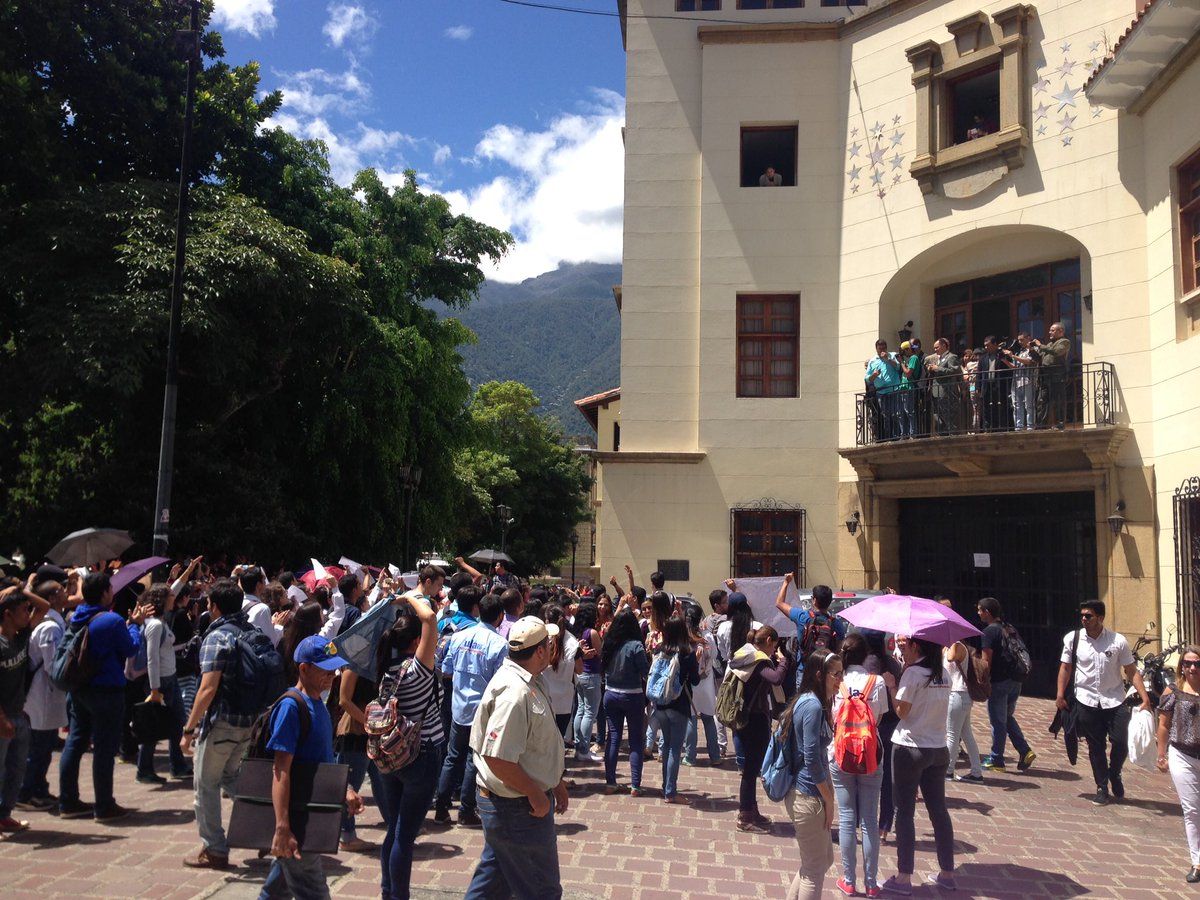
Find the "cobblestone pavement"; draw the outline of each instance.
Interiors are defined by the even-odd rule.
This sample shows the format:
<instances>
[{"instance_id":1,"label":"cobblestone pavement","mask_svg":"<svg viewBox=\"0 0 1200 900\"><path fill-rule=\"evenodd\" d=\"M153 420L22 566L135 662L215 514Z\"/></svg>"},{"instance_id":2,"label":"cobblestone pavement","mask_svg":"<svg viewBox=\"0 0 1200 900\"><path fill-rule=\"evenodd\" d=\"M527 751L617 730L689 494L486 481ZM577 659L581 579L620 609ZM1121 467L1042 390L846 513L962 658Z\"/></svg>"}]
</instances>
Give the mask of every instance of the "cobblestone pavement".
<instances>
[{"instance_id":1,"label":"cobblestone pavement","mask_svg":"<svg viewBox=\"0 0 1200 900\"><path fill-rule=\"evenodd\" d=\"M1053 710L1049 701L1022 699L1017 714L1039 757L1029 773L988 774L985 785L947 784L955 831L960 898L1176 898L1200 893L1183 879L1189 867L1179 806L1169 777L1128 766L1126 772L1127 799L1107 807L1095 807L1086 755L1074 769L1045 730ZM796 848L783 806L760 799L760 808L776 822L769 836L735 833L737 775L732 766L683 768L679 790L694 800L691 807L669 806L653 791L645 798L603 795L600 764L570 764L567 776L575 780L569 812L559 820L559 847L563 881L569 898L693 900L784 897L796 865ZM172 782L160 788L135 783L133 766L117 765L117 800L137 811L111 826L20 811L16 815L31 821L32 830L0 841L5 900L54 897L245 898L255 897L268 867L248 851L233 851L235 868L225 873L184 868L179 860L199 847L193 820L190 783ZM435 827L431 817L417 844L412 893L417 900L462 896L482 847L480 830ZM373 855L344 853L326 859L326 870L334 897L378 897L378 861ZM921 807L917 809L917 871L920 876L935 870L932 835ZM359 837L382 840L376 809L367 807ZM881 877L895 871L895 846L889 841L881 852ZM658 760L647 765L644 784L653 789L662 784ZM977 706L973 725L981 745L987 736L986 717ZM84 799L91 797L87 760L81 774ZM940 890L918 886L914 896L935 897ZM841 896L829 877L824 890L827 897Z\"/></svg>"}]
</instances>

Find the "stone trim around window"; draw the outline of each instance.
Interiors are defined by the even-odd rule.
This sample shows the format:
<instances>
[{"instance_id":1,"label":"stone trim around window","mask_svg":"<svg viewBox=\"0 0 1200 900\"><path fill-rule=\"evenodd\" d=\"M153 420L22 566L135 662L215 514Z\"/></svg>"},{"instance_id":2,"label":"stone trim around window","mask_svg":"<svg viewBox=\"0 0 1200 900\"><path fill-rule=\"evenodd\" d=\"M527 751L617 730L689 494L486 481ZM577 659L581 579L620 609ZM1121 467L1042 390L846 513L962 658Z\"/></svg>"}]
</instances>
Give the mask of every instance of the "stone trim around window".
<instances>
[{"instance_id":1,"label":"stone trim around window","mask_svg":"<svg viewBox=\"0 0 1200 900\"><path fill-rule=\"evenodd\" d=\"M905 50L913 69L913 82L916 92L916 155L909 172L925 194L940 193L949 198L967 198L979 194L1022 165L1030 143L1030 92L1028 80L1028 26L1036 11L1031 4L1016 4L990 16L979 11L946 24L952 40L942 43L931 40ZM997 118L990 132L961 143L954 143L953 85L967 77L999 68L999 100L996 110Z\"/></svg>"}]
</instances>

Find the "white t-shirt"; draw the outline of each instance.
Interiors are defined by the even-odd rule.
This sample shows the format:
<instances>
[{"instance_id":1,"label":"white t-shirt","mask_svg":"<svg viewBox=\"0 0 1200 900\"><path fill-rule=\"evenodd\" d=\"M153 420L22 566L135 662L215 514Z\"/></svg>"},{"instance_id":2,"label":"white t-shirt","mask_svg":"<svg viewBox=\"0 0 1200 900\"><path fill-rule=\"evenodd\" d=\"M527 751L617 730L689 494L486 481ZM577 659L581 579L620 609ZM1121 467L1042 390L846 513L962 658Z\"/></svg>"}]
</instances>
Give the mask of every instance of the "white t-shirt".
<instances>
[{"instance_id":1,"label":"white t-shirt","mask_svg":"<svg viewBox=\"0 0 1200 900\"><path fill-rule=\"evenodd\" d=\"M716 636L716 642L718 650L722 658L727 662L731 657L731 651L730 644L733 621L728 620L719 624ZM752 619L751 630L756 630L762 627L762 623Z\"/></svg>"},{"instance_id":2,"label":"white t-shirt","mask_svg":"<svg viewBox=\"0 0 1200 900\"><path fill-rule=\"evenodd\" d=\"M579 641L569 632L565 632L562 649L562 658L559 662L557 671L552 667L547 667L542 674L545 689L550 698L552 713L556 715L571 713L575 695L575 662L579 647Z\"/></svg>"},{"instance_id":3,"label":"white t-shirt","mask_svg":"<svg viewBox=\"0 0 1200 900\"><path fill-rule=\"evenodd\" d=\"M1123 703L1125 695L1123 676L1123 667L1134 663L1134 657L1125 637L1119 633L1104 628L1095 639L1090 638L1084 629L1080 629L1077 651L1077 667L1075 677L1075 695L1078 702L1093 708L1115 708ZM1071 650L1075 632L1071 631L1065 636L1061 661L1069 665L1071 661Z\"/></svg>"},{"instance_id":4,"label":"white t-shirt","mask_svg":"<svg viewBox=\"0 0 1200 900\"><path fill-rule=\"evenodd\" d=\"M959 643L945 649L943 653L943 666L950 678L950 689L952 693L966 693L968 688L963 667L969 664L970 650L966 650L967 656L960 662L954 662L949 659L949 652Z\"/></svg>"},{"instance_id":5,"label":"white t-shirt","mask_svg":"<svg viewBox=\"0 0 1200 900\"><path fill-rule=\"evenodd\" d=\"M911 707L907 716L900 721L893 735L893 743L914 748L934 748L946 746L947 732L946 728L950 689L949 679L944 673L940 682L927 683L932 673L929 668L917 665L910 665L902 673L896 696L897 703L910 703Z\"/></svg>"}]
</instances>

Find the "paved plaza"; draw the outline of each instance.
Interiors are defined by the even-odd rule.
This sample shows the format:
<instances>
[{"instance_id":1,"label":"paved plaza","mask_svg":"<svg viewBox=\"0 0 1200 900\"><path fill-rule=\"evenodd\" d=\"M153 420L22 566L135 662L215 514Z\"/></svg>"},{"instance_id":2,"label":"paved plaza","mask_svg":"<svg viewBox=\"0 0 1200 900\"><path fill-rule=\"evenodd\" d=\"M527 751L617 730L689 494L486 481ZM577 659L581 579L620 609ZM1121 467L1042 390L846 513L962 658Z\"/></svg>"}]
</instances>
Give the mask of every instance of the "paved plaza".
<instances>
[{"instance_id":1,"label":"paved plaza","mask_svg":"<svg viewBox=\"0 0 1200 900\"><path fill-rule=\"evenodd\" d=\"M1126 800L1100 809L1089 801L1094 790L1085 756L1074 769L1045 730L1053 712L1050 701L1023 699L1017 713L1039 757L1030 773L988 774L985 786L946 785L956 836L959 889L955 897L1002 898L1174 898L1198 893L1184 881L1188 863L1179 807L1169 777L1128 766ZM737 775L731 764L726 768L683 768L679 789L695 801L692 807L668 806L658 797L604 796L601 764L570 765L567 773L576 783L568 813L559 819L559 846L564 886L570 898L693 900L784 897L796 866L796 849L783 807L761 798L760 809L776 821L771 835L751 835L735 832ZM54 897L254 898L268 868L249 851L233 851L234 868L226 872L186 869L179 860L197 848L190 783L172 782L161 788L136 784L134 766L117 765L117 800L137 811L108 827L88 820L61 820L43 813L17 812L32 822L32 830L0 841L5 900ZM414 898L462 897L481 849L481 831L433 825L431 816L417 844L413 878ZM379 865L372 855L343 853L325 861L334 897L378 897ZM918 806L917 873L935 871L932 834ZM361 818L360 837L381 841L378 813L371 805ZM895 848L889 840L881 852L881 879L895 870ZM644 784L655 790L662 782L658 761L648 764ZM982 744L987 730L976 707L974 728ZM82 796L90 799L89 764L84 760ZM914 896L938 897L939 889L919 886ZM842 896L828 878L824 896Z\"/></svg>"}]
</instances>

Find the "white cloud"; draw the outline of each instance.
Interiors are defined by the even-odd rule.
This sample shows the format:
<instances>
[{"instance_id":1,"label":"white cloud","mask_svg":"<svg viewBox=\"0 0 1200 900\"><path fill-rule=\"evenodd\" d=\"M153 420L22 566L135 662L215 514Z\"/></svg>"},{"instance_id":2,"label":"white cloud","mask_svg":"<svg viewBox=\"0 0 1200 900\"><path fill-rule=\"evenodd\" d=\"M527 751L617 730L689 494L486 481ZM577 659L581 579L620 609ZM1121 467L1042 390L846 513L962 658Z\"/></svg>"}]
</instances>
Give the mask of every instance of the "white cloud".
<instances>
[{"instance_id":1,"label":"white cloud","mask_svg":"<svg viewBox=\"0 0 1200 900\"><path fill-rule=\"evenodd\" d=\"M335 181L344 185L349 184L361 169L374 167L385 184L394 185L402 182L404 170L410 166L403 151L421 145L421 140L397 131L387 131L370 127L361 122L348 132L336 131L325 118L320 116L302 118L281 110L266 124L270 127L280 127L298 138L324 141L327 148L331 174Z\"/></svg>"},{"instance_id":2,"label":"white cloud","mask_svg":"<svg viewBox=\"0 0 1200 900\"><path fill-rule=\"evenodd\" d=\"M507 124L491 127L475 150L480 161L498 163L514 170L466 191L444 191L454 210L513 233L517 243L497 267L484 267L488 277L501 281L518 281L555 269L560 263L585 261L616 262L621 259L624 154L621 133L624 117L624 99L611 91L598 91L596 108L586 114L562 115L541 132L529 132Z\"/></svg>"},{"instance_id":3,"label":"white cloud","mask_svg":"<svg viewBox=\"0 0 1200 900\"><path fill-rule=\"evenodd\" d=\"M329 18L323 28L323 32L335 47L342 47L346 42L363 43L373 34L377 27L377 22L369 17L364 7L347 3L338 3L328 6Z\"/></svg>"},{"instance_id":4,"label":"white cloud","mask_svg":"<svg viewBox=\"0 0 1200 900\"><path fill-rule=\"evenodd\" d=\"M468 41L473 35L473 28L465 25L456 25L448 28L444 31L444 36L450 39L462 41Z\"/></svg>"},{"instance_id":5,"label":"white cloud","mask_svg":"<svg viewBox=\"0 0 1200 900\"><path fill-rule=\"evenodd\" d=\"M276 19L274 15L274 0L215 0L214 5L213 22L235 31L244 31L258 38L265 31L270 31L276 26Z\"/></svg>"},{"instance_id":6,"label":"white cloud","mask_svg":"<svg viewBox=\"0 0 1200 900\"><path fill-rule=\"evenodd\" d=\"M361 108L370 97L370 86L358 75L355 68L340 73L319 69L280 74L285 109L302 116L320 116L334 110L344 114Z\"/></svg>"}]
</instances>

